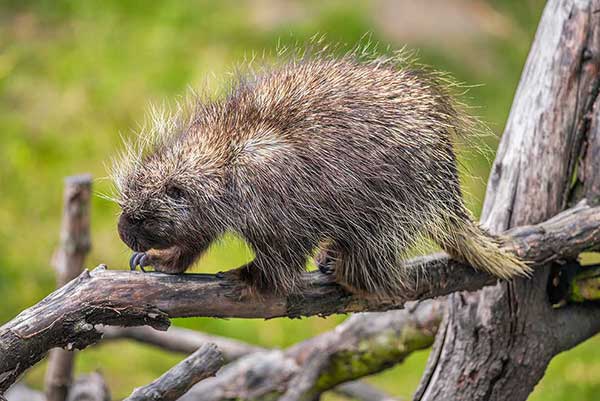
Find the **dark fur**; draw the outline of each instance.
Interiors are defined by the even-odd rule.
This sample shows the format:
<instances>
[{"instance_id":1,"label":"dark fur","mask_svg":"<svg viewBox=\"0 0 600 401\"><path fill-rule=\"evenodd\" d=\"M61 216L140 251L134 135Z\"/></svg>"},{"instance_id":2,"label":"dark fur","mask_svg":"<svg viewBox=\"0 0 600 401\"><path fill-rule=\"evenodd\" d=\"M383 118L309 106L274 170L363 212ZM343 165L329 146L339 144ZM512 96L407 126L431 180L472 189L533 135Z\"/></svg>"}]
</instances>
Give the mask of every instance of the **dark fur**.
<instances>
[{"instance_id":1,"label":"dark fur","mask_svg":"<svg viewBox=\"0 0 600 401\"><path fill-rule=\"evenodd\" d=\"M349 56L339 59L321 58L292 62L239 81L224 101L195 101L191 111L178 116L136 161L117 166L122 214L119 224L120 237L134 250L148 253L145 262L164 272L183 273L216 237L230 230L243 236L256 252L256 259L243 270L243 277L259 290L294 291L308 256L321 246L320 258L333 267L338 281L353 289L384 295L398 293L403 287L402 258L421 233L433 239L453 255L471 260L474 253L483 268L503 277L525 272L527 267L503 251L472 222L462 200L451 136L465 129L468 122L436 75L398 65L394 60L361 62ZM492 252L504 268L481 262Z\"/></svg>"}]
</instances>

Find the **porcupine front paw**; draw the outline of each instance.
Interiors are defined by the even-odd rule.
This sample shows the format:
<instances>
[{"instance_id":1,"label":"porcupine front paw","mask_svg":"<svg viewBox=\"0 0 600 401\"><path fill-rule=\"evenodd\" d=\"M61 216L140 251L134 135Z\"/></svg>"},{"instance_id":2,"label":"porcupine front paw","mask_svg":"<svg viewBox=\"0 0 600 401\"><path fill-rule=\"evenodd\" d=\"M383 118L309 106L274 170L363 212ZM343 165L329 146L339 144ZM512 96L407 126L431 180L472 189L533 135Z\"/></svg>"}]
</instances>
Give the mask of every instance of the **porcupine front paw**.
<instances>
[{"instance_id":1,"label":"porcupine front paw","mask_svg":"<svg viewBox=\"0 0 600 401\"><path fill-rule=\"evenodd\" d=\"M131 271L135 271L137 267L138 265L143 273L147 271L143 268L149 266L150 266L148 255L144 252L134 252L130 258L129 262L129 266Z\"/></svg>"},{"instance_id":2,"label":"porcupine front paw","mask_svg":"<svg viewBox=\"0 0 600 401\"><path fill-rule=\"evenodd\" d=\"M135 252L130 259L130 263L129 263L131 270L135 270L138 265L141 270L145 272L144 267L151 266L153 267L155 271L170 274L179 274L184 272L193 262L198 254L191 252L186 252L178 247L172 247L164 249L151 249L145 252Z\"/></svg>"}]
</instances>

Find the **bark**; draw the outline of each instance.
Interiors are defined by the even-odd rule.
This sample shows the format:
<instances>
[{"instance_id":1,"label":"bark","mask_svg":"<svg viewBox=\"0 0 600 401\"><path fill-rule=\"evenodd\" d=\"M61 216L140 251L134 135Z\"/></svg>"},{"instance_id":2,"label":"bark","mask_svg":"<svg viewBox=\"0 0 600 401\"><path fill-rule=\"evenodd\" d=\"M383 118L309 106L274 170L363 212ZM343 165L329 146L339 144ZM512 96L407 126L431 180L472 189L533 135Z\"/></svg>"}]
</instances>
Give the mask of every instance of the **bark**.
<instances>
[{"instance_id":1,"label":"bark","mask_svg":"<svg viewBox=\"0 0 600 401\"><path fill-rule=\"evenodd\" d=\"M60 246L54 256L54 265L57 271L57 288L61 287L78 276L83 269L85 259L90 249L90 203L92 179L89 175L67 177L65 182L63 214L60 238L61 238ZM47 401L65 401L72 381L72 374L74 359L74 352L61 349L52 349L49 354L49 360L45 378L45 389Z\"/></svg>"},{"instance_id":2,"label":"bark","mask_svg":"<svg viewBox=\"0 0 600 401\"><path fill-rule=\"evenodd\" d=\"M582 195L592 201L598 197L598 175L591 167L597 160L598 134L590 135L590 127L597 126L596 116L599 70L600 1L596 0L553 0L548 2L525 67L490 177L482 220L491 231L500 232L513 226L540 222L557 213ZM588 305L569 306L556 311L549 302L547 288L551 267L548 263L536 269L532 279L500 283L473 293L457 293L449 296L448 311L415 398L419 400L525 400L542 376L551 358L558 353L582 341L600 330L600 308ZM587 173L579 195L573 191L573 175L578 164L579 170Z\"/></svg>"},{"instance_id":3,"label":"bark","mask_svg":"<svg viewBox=\"0 0 600 401\"><path fill-rule=\"evenodd\" d=\"M224 363L223 356L217 347L213 344L204 344L200 348L160 377L148 385L135 389L131 396L123 401L145 401L149 400L164 401L173 401L178 399L190 389L193 385L206 378L214 375Z\"/></svg>"},{"instance_id":4,"label":"bark","mask_svg":"<svg viewBox=\"0 0 600 401\"><path fill-rule=\"evenodd\" d=\"M287 296L267 295L260 298L243 297L248 292L241 282L233 280L234 275L218 276L203 274L169 275L162 274L107 270L102 266L91 272L85 271L76 279L59 289L0 328L0 392L5 391L21 373L41 359L52 347L65 347L69 349L81 349L100 340L101 333L94 326L99 324L125 326L146 325L165 330L168 326L170 317L208 316L215 317L253 317L268 318L284 316L291 317L370 311L381 311L401 308L407 301L437 297L461 290L472 290L496 282L493 277L452 260L441 254L415 259L410 263L421 267L407 270L414 275L412 288L407 288L404 296L389 300L362 297L346 293L342 288L331 282L331 277L314 272L304 274L304 292ZM534 264L573 257L585 250L596 249L600 246L600 207L594 208L581 204L575 208L536 226L522 227L508 234L510 239L508 248ZM422 271L427 271L427 281L422 278Z\"/></svg>"}]
</instances>

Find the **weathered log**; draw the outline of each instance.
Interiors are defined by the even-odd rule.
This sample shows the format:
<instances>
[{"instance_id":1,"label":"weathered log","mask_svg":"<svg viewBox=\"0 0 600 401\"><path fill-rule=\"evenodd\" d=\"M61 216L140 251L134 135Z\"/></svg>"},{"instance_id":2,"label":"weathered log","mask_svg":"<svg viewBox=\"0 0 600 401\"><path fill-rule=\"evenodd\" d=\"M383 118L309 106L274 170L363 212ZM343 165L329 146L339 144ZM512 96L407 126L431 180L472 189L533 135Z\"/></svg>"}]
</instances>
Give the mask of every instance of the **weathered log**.
<instances>
[{"instance_id":1,"label":"weathered log","mask_svg":"<svg viewBox=\"0 0 600 401\"><path fill-rule=\"evenodd\" d=\"M202 344L200 348L168 371L156 380L146 386L135 389L133 393L123 401L146 401L150 400L161 401L173 401L178 399L190 389L195 384L206 378L214 375L224 363L223 355L214 344Z\"/></svg>"},{"instance_id":2,"label":"weathered log","mask_svg":"<svg viewBox=\"0 0 600 401\"><path fill-rule=\"evenodd\" d=\"M202 343L209 342L217 344L223 353L226 360L231 361L247 355L266 350L249 344L227 338L209 335L192 330L174 327L169 328L168 332L161 332L148 327L104 327L103 332L103 340L131 339L175 352L190 353L195 351ZM587 267L574 277L571 283L571 289L567 288L565 292L568 296L564 301L577 302L583 302L597 299L597 291L585 291L594 285L598 286L599 281L598 267L591 268ZM351 381L334 387L333 391L344 396L363 401L393 401L394 398L378 389L371 386L367 383L359 381ZM437 331L435 324L441 320L441 307L431 309L432 313L429 319L431 324L425 333L416 330L405 334L404 340L410 342L425 338L429 333ZM385 327L381 322L387 320L388 324L396 318L394 314L370 313L361 314L364 326ZM238 364L229 368L237 373L236 381L248 373L244 364ZM230 388L227 394L239 396L255 392L250 388L239 388L235 390ZM204 385L199 392L193 389L188 399L195 397L199 399L210 399L201 397L198 393L207 391ZM328 374L326 368L313 377L313 386L323 376ZM373 342L365 341L360 352L370 351L369 345L379 346ZM264 352L265 361L261 361L258 355L255 360L260 365L273 356ZM371 367L373 370L365 371L364 374L373 374L382 368ZM337 328L332 331L323 336L336 336ZM306 362L297 368L299 372L305 371ZM281 386L288 388L293 384L289 381ZM359 331L352 331L358 335L365 335ZM571 263L572 267L578 267L578 263ZM413 313L410 311L403 311L400 313ZM573 288L582 289L574 292ZM357 338L356 343L361 339ZM555 220L560 221L560 217Z\"/></svg>"},{"instance_id":3,"label":"weathered log","mask_svg":"<svg viewBox=\"0 0 600 401\"><path fill-rule=\"evenodd\" d=\"M597 98L600 81L600 0L550 0L545 9L517 91L506 128L492 169L481 221L493 232L501 232L513 226L538 223L563 210L567 204L583 196L590 200L597 200L599 175L592 169L600 154L591 154L599 149L598 134L590 135L590 127L597 127ZM525 400L544 373L549 362L553 356L584 340L600 330L600 307L583 305L554 309L548 299L547 285L551 268L547 265L536 268L533 279L500 283L473 293L456 293L449 297L448 316L443 322L415 400ZM578 163L579 178L585 180L579 194L573 194L573 176ZM587 142L587 154L580 144Z\"/></svg>"},{"instance_id":4,"label":"weathered log","mask_svg":"<svg viewBox=\"0 0 600 401\"><path fill-rule=\"evenodd\" d=\"M102 266L91 272L85 271L76 279L59 289L0 328L0 392L6 390L22 372L37 362L53 347L83 348L99 340L101 335L94 326L98 324L127 326L146 325L165 330L169 324L168 317L186 317L197 316L263 318L286 316L290 317L398 309L408 301L436 297L462 290L472 290L495 283L496 279L469 266L450 260L443 253L415 259L408 264L414 285L401 297L393 299L366 298L350 294L331 281L331 277L314 272L304 274L304 291L287 296L266 295L260 298L243 297L248 292L243 283L226 274L222 276L203 274L169 275L162 274L107 270ZM508 248L534 264L574 257L585 250L596 249L600 244L600 208L591 208L582 204L546 222L535 226L522 227L508 233L510 239Z\"/></svg>"},{"instance_id":5,"label":"weathered log","mask_svg":"<svg viewBox=\"0 0 600 401\"><path fill-rule=\"evenodd\" d=\"M90 204L92 180L90 175L66 177L65 182L63 212L60 239L60 246L53 258L53 264L57 272L57 288L61 287L78 276L84 268L84 261L91 247L90 234ZM45 392L47 401L65 401L72 381L72 376L74 352L61 349L52 349L49 354L49 359L45 379Z\"/></svg>"}]
</instances>

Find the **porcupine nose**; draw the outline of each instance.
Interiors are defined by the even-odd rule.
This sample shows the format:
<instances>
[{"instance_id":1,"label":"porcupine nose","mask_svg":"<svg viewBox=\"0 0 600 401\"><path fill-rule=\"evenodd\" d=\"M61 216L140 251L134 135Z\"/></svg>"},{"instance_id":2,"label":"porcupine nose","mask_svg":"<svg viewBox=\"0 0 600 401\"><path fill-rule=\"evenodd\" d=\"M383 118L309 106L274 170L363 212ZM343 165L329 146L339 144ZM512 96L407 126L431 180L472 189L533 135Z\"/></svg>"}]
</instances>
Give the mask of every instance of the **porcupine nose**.
<instances>
[{"instance_id":1,"label":"porcupine nose","mask_svg":"<svg viewBox=\"0 0 600 401\"><path fill-rule=\"evenodd\" d=\"M119 218L118 226L117 226L119 235L126 244L133 249L137 247L136 237L138 237L140 233L140 228L143 222L143 219L131 215L123 212Z\"/></svg>"}]
</instances>

